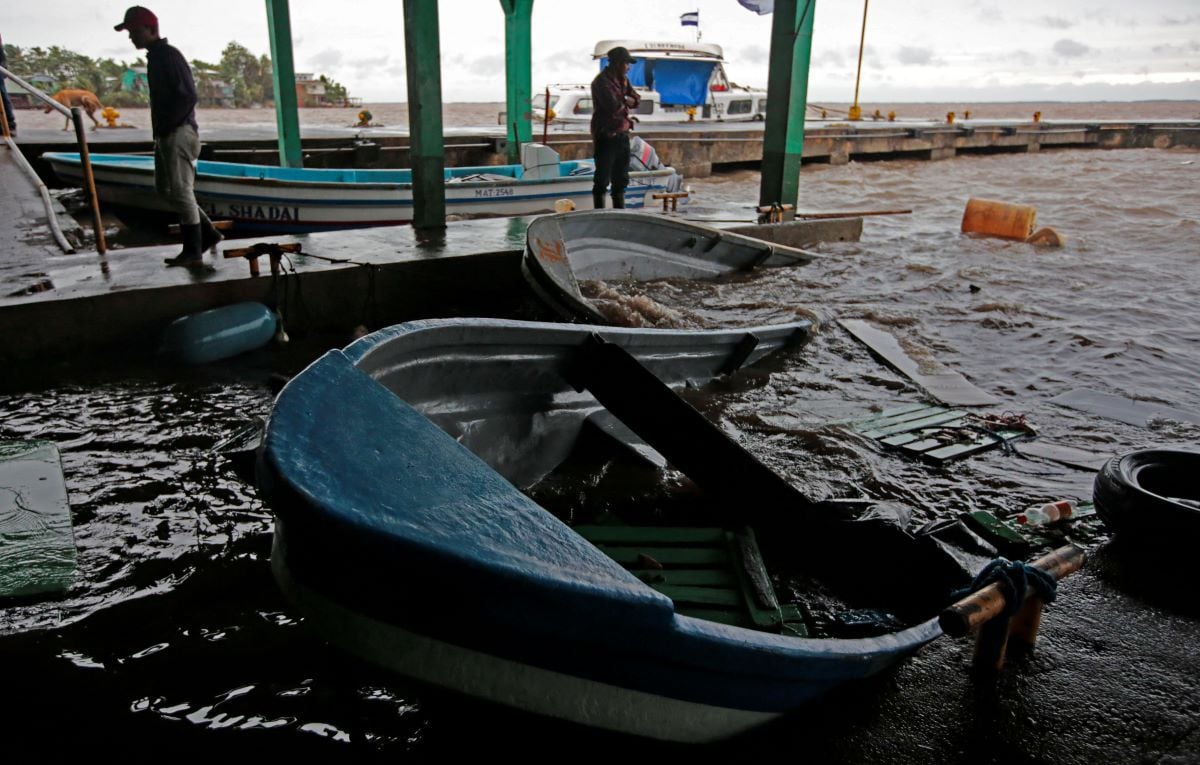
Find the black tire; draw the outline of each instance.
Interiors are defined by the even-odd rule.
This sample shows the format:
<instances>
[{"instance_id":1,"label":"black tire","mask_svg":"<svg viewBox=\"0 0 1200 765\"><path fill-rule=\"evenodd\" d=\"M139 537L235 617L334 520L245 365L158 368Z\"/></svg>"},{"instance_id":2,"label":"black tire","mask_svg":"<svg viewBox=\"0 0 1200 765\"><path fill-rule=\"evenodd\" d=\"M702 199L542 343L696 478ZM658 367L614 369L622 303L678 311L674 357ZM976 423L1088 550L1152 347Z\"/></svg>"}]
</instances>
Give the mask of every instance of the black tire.
<instances>
[{"instance_id":1,"label":"black tire","mask_svg":"<svg viewBox=\"0 0 1200 765\"><path fill-rule=\"evenodd\" d=\"M1112 458L1097 475L1094 486L1094 500L1097 512L1112 531L1122 535L1179 539L1183 534L1193 539L1200 533L1200 452L1178 450L1151 449L1132 452Z\"/></svg>"}]
</instances>

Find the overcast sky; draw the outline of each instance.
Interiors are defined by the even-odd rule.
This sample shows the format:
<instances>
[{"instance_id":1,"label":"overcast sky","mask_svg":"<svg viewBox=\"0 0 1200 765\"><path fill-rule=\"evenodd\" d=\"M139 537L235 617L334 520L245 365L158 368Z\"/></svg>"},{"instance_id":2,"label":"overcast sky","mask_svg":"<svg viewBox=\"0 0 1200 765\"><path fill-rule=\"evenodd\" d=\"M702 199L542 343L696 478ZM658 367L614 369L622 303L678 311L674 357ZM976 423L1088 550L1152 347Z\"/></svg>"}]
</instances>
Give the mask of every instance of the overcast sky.
<instances>
[{"instance_id":1,"label":"overcast sky","mask_svg":"<svg viewBox=\"0 0 1200 765\"><path fill-rule=\"evenodd\" d=\"M869 8L860 102L947 101L1200 99L1200 0L889 0L876 0ZM691 41L693 32L679 24L680 13L699 10L703 40L724 46L729 77L738 84L766 86L771 16L759 16L728 0L535 0L533 10L533 84L587 82L597 69L589 57L596 40L617 38ZM402 0L294 0L290 3L296 70L328 74L368 102L406 100ZM439 0L444 100L449 101L504 101L504 17L498 0ZM6 1L0 4L0 33L6 42L25 47L58 45L91 56L130 60L137 56L125 34L111 30L122 17L125 3L68 0ZM217 62L225 45L233 39L257 54L270 52L264 3L251 0L159 0L148 5L160 18L161 32L189 58ZM853 98L863 4L857 0L817 0L809 99L848 102Z\"/></svg>"}]
</instances>

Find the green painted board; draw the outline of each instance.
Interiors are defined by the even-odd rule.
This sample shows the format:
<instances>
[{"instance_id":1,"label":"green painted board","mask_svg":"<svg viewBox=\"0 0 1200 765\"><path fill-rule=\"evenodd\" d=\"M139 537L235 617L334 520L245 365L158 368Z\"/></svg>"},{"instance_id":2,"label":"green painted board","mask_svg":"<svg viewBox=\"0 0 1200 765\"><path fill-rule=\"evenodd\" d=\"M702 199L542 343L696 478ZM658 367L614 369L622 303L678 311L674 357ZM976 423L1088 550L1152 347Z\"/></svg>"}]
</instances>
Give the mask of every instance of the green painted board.
<instances>
[{"instance_id":1,"label":"green painted board","mask_svg":"<svg viewBox=\"0 0 1200 765\"><path fill-rule=\"evenodd\" d=\"M725 540L725 533L722 529L681 527L642 527L618 525L579 525L573 529L594 544L612 544L641 545L652 543L657 546L664 546L674 544L698 544L721 545Z\"/></svg>"},{"instance_id":2,"label":"green painted board","mask_svg":"<svg viewBox=\"0 0 1200 765\"><path fill-rule=\"evenodd\" d=\"M655 590L671 598L679 614L721 623L768 630L802 636L807 634L800 610L794 606L778 604L752 532L748 529L736 534L719 528L651 527L608 525L579 525L574 530ZM651 559L662 567L652 567Z\"/></svg>"},{"instance_id":3,"label":"green painted board","mask_svg":"<svg viewBox=\"0 0 1200 765\"><path fill-rule=\"evenodd\" d=\"M41 441L0 441L0 598L34 596L61 592L72 584L76 563L70 507L58 450L53 443Z\"/></svg>"},{"instance_id":4,"label":"green painted board","mask_svg":"<svg viewBox=\"0 0 1200 765\"><path fill-rule=\"evenodd\" d=\"M643 581L656 587L661 586L694 586L732 588L738 587L738 582L735 576L730 572L722 569L707 568L705 569L629 569L633 574Z\"/></svg>"},{"instance_id":5,"label":"green painted board","mask_svg":"<svg viewBox=\"0 0 1200 765\"><path fill-rule=\"evenodd\" d=\"M853 430L890 448L898 449L913 456L939 463L961 458L999 446L1003 442L1008 442L1031 435L1026 430L1010 429L986 431L970 413L933 405L909 405L884 412L851 424Z\"/></svg>"}]
</instances>

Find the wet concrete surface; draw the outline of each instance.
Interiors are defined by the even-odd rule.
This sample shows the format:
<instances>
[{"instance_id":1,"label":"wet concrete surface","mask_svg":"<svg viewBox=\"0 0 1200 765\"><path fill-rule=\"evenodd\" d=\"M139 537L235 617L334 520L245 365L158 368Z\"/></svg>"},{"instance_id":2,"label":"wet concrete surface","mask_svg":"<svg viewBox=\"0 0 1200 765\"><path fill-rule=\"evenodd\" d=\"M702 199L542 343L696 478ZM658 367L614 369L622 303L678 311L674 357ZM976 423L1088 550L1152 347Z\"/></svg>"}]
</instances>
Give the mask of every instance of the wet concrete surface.
<instances>
[{"instance_id":1,"label":"wet concrete surface","mask_svg":"<svg viewBox=\"0 0 1200 765\"><path fill-rule=\"evenodd\" d=\"M140 335L153 334L179 316L244 300L286 305L293 294L288 326L299 329L381 325L422 315L453 315L459 304L505 300L525 291L518 264L528 218L507 218L449 223L445 229L424 233L407 226L233 240L221 244L221 252L258 243L299 244L302 252L283 256L278 275L272 275L268 256L259 256L260 276L252 276L247 260L206 255L206 268L166 268L162 260L178 253L179 245L169 245L66 255L28 247L9 254L0 270L0 360L63 356L136 342Z\"/></svg>"},{"instance_id":2,"label":"wet concrete surface","mask_svg":"<svg viewBox=\"0 0 1200 765\"><path fill-rule=\"evenodd\" d=\"M1039 641L1032 654L1012 656L999 676L980 675L971 670L972 640L942 637L878 682L835 694L795 721L784 720L762 737L730 743L731 752L743 743L760 752L780 751L784 745L802 748L812 762L881 763L1200 763L1200 625L1195 585L1200 581L1193 572L1190 581L1166 578L1155 553L1128 551L1117 541L1099 549L1083 571L1060 583L1059 601L1047 608ZM1145 585L1155 593L1150 601L1143 595Z\"/></svg>"},{"instance_id":3,"label":"wet concrete surface","mask_svg":"<svg viewBox=\"0 0 1200 765\"><path fill-rule=\"evenodd\" d=\"M1061 584L1059 601L1047 609L1038 646L1030 656L1013 656L1004 672L992 679L971 673L971 641L941 638L884 676L839 692L766 729L710 750L681 753L735 757L786 757L814 762L875 763L1200 763L1200 598L1189 549L1139 548L1119 538L1093 549L1087 567ZM62 751L121 751L160 756L167 741L197 757L255 752L377 756L309 734L273 738L264 730L240 731L194 720L192 726L130 703L164 687L152 677L175 674L186 664L197 675L214 676L212 693L275 678L289 653L302 677L346 677L346 686L379 682L376 674L293 632L270 629L256 614L276 615L286 609L266 570L264 532L228 566L201 559L174 597L133 599L60 630L6 638L4 654L16 665L51 671L10 675L0 719L24 733L18 743L42 743L69 730L76 739ZM376 725L412 738L396 746L409 753L588 753L619 756L680 755L680 749L560 726L484 705L448 705L431 692L418 705L427 711L377 719ZM84 301L167 289L163 304L182 312L191 289L225 298L247 284L266 290L270 271L252 281L244 264L226 260L207 281L183 269L163 269L160 258L175 246L112 252L106 271L96 255L63 256L38 252L68 299L57 303L51 294L0 299L0 308L41 306L51 313L74 313ZM451 224L444 240L422 241L409 228L270 239L301 242L314 256L294 259L298 273L371 273L370 264L400 260L410 264L473 259L437 257L519 248L526 222L501 220ZM94 647L96 634L113 636L113 655L87 667L69 653L74 646ZM180 632L174 619L192 619L208 629L233 623L233 651L193 630ZM133 644L141 649L162 639L179 644L154 658L119 653ZM210 684L196 681L195 687L175 680L174 697L204 698ZM341 696L305 712L310 720L346 704ZM1 335L28 331L29 323L4 326ZM87 323L111 322L111 316L91 315ZM236 589L242 599L234 603L227 594ZM130 476L147 472L134 464ZM318 684L312 697L329 691ZM453 283L445 272L442 289Z\"/></svg>"}]
</instances>

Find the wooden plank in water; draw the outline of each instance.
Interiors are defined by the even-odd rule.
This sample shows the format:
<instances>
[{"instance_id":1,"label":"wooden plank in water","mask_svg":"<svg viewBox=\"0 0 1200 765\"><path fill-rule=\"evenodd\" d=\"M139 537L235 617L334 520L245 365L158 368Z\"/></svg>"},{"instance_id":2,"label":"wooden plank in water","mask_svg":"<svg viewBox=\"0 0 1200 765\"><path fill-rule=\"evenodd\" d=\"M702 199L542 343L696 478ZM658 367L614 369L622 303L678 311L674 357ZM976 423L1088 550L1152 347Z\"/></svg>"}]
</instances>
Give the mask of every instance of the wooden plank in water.
<instances>
[{"instance_id":1,"label":"wooden plank in water","mask_svg":"<svg viewBox=\"0 0 1200 765\"><path fill-rule=\"evenodd\" d=\"M1200 425L1200 415L1153 402L1140 401L1120 396L1084 389L1076 389L1050 399L1051 403L1123 422L1132 425L1147 426L1151 420L1158 418L1168 419Z\"/></svg>"},{"instance_id":2,"label":"wooden plank in water","mask_svg":"<svg viewBox=\"0 0 1200 765\"><path fill-rule=\"evenodd\" d=\"M998 403L998 398L970 383L966 378L936 361L929 353L920 348L920 359L913 357L894 336L861 320L843 319L838 322L853 336L868 347L872 352L886 363L918 384L932 397L943 403L953 406L979 406Z\"/></svg>"},{"instance_id":3,"label":"wooden plank in water","mask_svg":"<svg viewBox=\"0 0 1200 765\"><path fill-rule=\"evenodd\" d=\"M0 441L0 597L26 597L60 592L71 586L76 564L76 553L73 537L70 507L58 451L54 444L42 441Z\"/></svg>"},{"instance_id":4,"label":"wooden plank in water","mask_svg":"<svg viewBox=\"0 0 1200 765\"><path fill-rule=\"evenodd\" d=\"M1038 439L1020 444L1018 451L1023 455L1030 456L1048 460L1083 470L1095 472L1100 471L1114 454L1081 449L1058 443Z\"/></svg>"}]
</instances>

